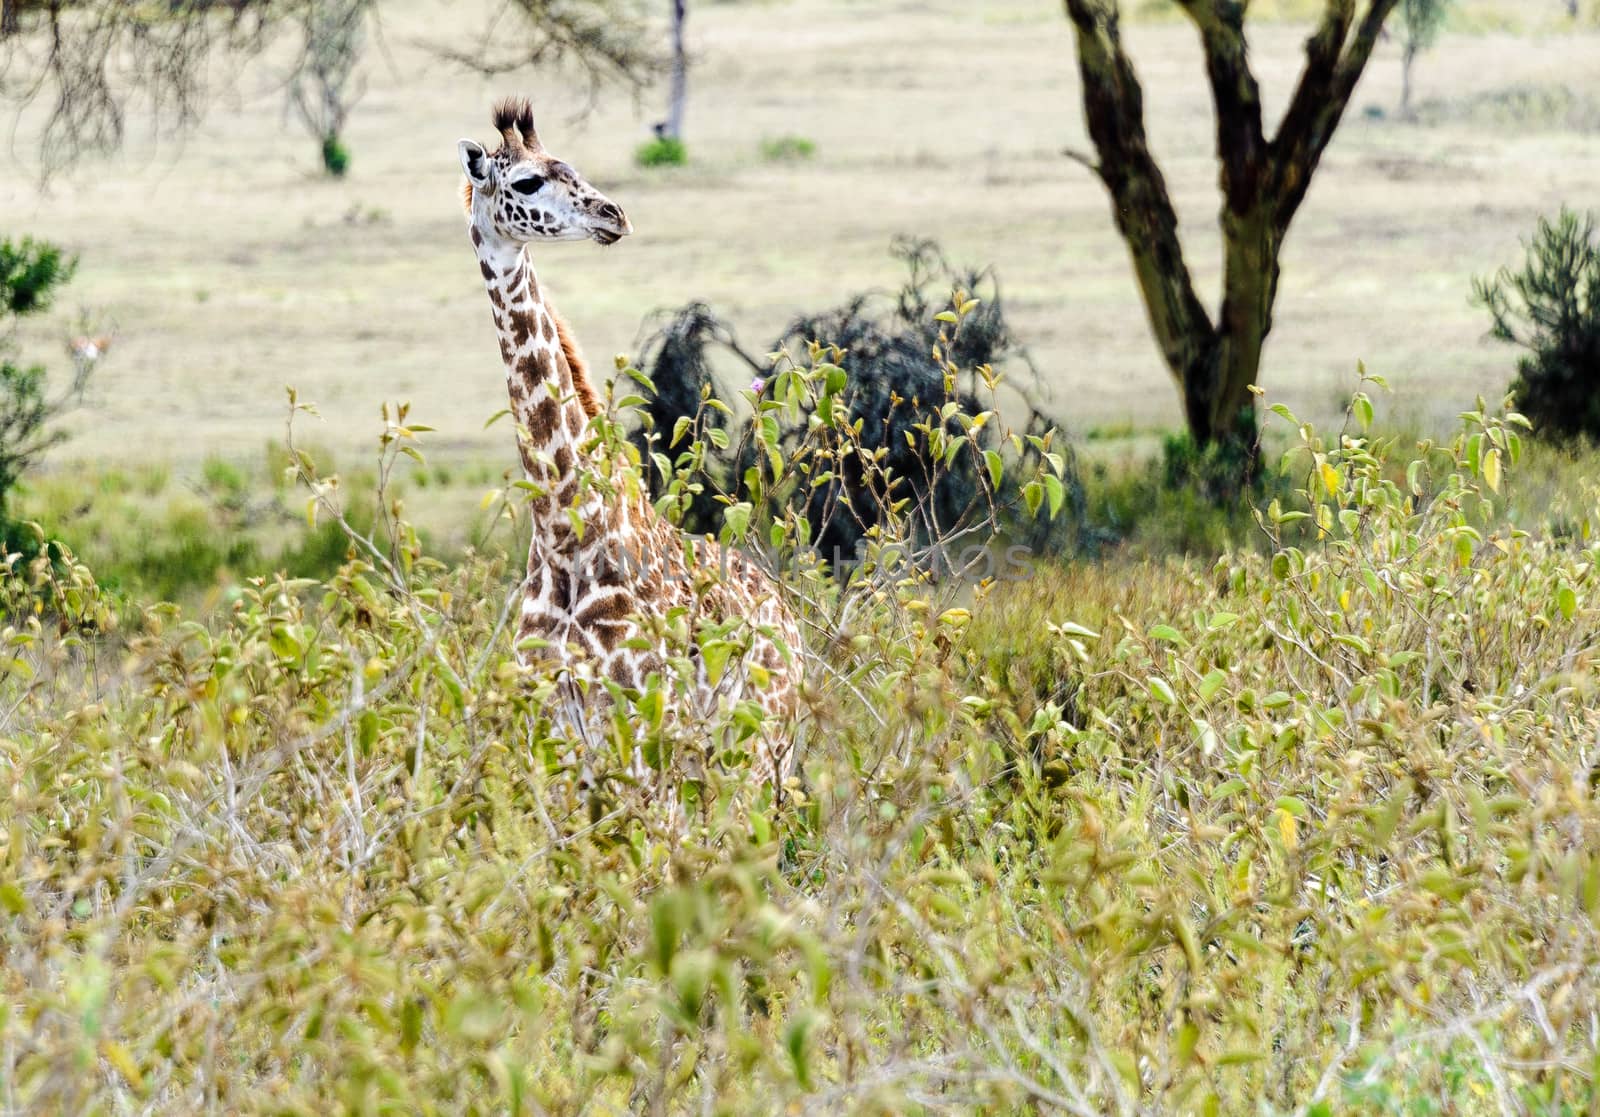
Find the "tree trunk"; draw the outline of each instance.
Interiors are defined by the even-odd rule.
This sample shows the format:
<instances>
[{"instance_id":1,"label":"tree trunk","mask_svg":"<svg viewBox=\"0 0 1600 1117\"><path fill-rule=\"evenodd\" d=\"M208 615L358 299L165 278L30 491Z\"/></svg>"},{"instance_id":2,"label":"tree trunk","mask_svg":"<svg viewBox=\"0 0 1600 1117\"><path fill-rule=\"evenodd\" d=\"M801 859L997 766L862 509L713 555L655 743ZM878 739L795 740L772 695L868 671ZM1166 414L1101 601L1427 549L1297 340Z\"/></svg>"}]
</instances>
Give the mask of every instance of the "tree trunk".
<instances>
[{"instance_id":1,"label":"tree trunk","mask_svg":"<svg viewBox=\"0 0 1600 1117\"><path fill-rule=\"evenodd\" d=\"M1075 33L1086 125L1099 159L1092 167L1110 195L1115 223L1125 242L1155 340L1179 387L1187 428L1198 447L1207 451L1216 476L1200 479L1216 498L1231 496L1251 480L1259 462L1255 394L1279 280L1279 256L1285 236L1395 0L1326 0L1325 14L1305 47L1306 63L1277 132L1269 141L1264 130L1258 87L1250 69L1244 30L1245 6L1232 0L1175 0L1200 32L1216 120L1216 145L1222 201L1219 215L1224 251L1221 305L1214 323L1195 292L1179 238L1176 212L1146 139L1141 84L1120 39L1118 0L1063 0Z\"/></svg>"},{"instance_id":2,"label":"tree trunk","mask_svg":"<svg viewBox=\"0 0 1600 1117\"><path fill-rule=\"evenodd\" d=\"M685 27L687 11L687 0L672 0L673 9L672 36L673 53L668 115L662 135L677 139L682 139L683 120L687 94L687 74L688 66L685 42Z\"/></svg>"},{"instance_id":3,"label":"tree trunk","mask_svg":"<svg viewBox=\"0 0 1600 1117\"><path fill-rule=\"evenodd\" d=\"M0 39L8 38L20 31L19 5L21 0L0 0Z\"/></svg>"},{"instance_id":4,"label":"tree trunk","mask_svg":"<svg viewBox=\"0 0 1600 1117\"><path fill-rule=\"evenodd\" d=\"M1412 79L1413 67L1417 52L1415 45L1408 41L1403 48L1402 61L1402 85L1400 105L1400 114L1403 119L1412 119Z\"/></svg>"}]
</instances>

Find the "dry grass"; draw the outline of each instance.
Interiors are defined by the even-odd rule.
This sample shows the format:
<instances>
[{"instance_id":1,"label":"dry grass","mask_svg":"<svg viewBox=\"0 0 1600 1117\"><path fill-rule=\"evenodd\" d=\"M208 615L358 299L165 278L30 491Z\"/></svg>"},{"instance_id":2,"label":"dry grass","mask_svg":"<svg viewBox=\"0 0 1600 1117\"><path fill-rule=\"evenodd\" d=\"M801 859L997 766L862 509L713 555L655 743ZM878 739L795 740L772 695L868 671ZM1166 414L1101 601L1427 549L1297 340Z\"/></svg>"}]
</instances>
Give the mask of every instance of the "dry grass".
<instances>
[{"instance_id":1,"label":"dry grass","mask_svg":"<svg viewBox=\"0 0 1600 1117\"><path fill-rule=\"evenodd\" d=\"M346 182L317 180L314 146L286 122L272 64L251 67L197 135L179 147L136 138L123 158L86 167L41 195L29 169L26 121L0 174L5 230L57 239L85 257L81 276L48 333L59 332L79 304L113 318L121 334L92 411L60 458L170 459L186 468L205 454L252 455L281 429L284 383L319 401L329 422L319 437L342 451L366 441L380 399L410 397L449 453L511 460L505 429L480 429L503 400L499 364L456 201L455 138L483 134L489 99L510 87L534 93L548 141L629 209L639 234L611 251L560 245L540 255L541 273L597 364L631 345L645 313L698 295L724 309L754 346L762 344L792 315L897 278L885 248L900 231L937 236L956 258L997 266L1019 330L1056 388L1059 416L1072 429L1128 423L1135 434L1177 422L1175 400L1148 336L1102 191L1061 149L1084 144L1069 30L1052 3L866 5L830 0L697 7L691 29L696 65L688 122L691 166L675 171L640 172L629 161L660 99L608 94L584 123L569 120L579 98L551 73L486 82L423 59L413 41L444 16L467 25L469 4L397 6L386 33L393 65L376 56L348 137L355 163ZM1427 426L1509 381L1510 355L1481 340L1485 320L1468 303L1469 278L1517 258L1517 238L1562 201L1584 204L1600 174L1600 133L1571 131L1572 120L1502 122L1442 110L1427 127L1364 118L1361 110L1397 101L1397 48L1384 44L1291 237L1265 382L1274 395L1310 415L1326 415L1360 358L1396 383L1399 411ZM1199 56L1187 26L1157 19L1129 32L1146 80L1153 136L1179 200L1202 283L1215 285L1210 108L1200 95ZM1535 31L1454 33L1420 65L1420 96L1447 106L1518 87L1567 89L1578 102L1600 98L1596 33ZM1285 101L1304 28L1275 22L1256 31L1255 54L1271 112ZM763 162L760 143L779 134L812 138L818 153L807 161ZM1467 23L1496 25L1476 4Z\"/></svg>"}]
</instances>

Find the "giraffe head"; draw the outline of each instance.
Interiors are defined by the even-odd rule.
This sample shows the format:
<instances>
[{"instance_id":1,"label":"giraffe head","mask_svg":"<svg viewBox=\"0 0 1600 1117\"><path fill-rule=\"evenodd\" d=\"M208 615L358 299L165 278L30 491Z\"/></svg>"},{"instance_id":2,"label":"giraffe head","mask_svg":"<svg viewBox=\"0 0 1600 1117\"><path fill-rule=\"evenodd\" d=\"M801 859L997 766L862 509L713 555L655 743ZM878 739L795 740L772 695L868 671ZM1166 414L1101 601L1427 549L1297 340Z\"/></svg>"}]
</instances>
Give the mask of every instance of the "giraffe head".
<instances>
[{"instance_id":1,"label":"giraffe head","mask_svg":"<svg viewBox=\"0 0 1600 1117\"><path fill-rule=\"evenodd\" d=\"M464 201L471 222L477 230L520 245L539 240L575 240L592 238L602 245L612 244L633 230L624 212L587 182L573 167L545 151L537 135L530 104L524 99L507 99L494 108L493 122L502 142L492 153L475 141L464 139L458 145L465 176Z\"/></svg>"}]
</instances>

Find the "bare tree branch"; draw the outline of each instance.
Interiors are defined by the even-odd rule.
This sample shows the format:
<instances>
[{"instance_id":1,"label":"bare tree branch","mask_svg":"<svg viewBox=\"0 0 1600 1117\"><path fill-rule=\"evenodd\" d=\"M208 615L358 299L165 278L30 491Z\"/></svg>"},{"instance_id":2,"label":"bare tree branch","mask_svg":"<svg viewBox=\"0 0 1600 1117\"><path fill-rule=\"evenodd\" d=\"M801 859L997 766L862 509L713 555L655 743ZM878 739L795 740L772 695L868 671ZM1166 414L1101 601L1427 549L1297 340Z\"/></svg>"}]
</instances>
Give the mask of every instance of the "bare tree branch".
<instances>
[{"instance_id":1,"label":"bare tree branch","mask_svg":"<svg viewBox=\"0 0 1600 1117\"><path fill-rule=\"evenodd\" d=\"M1387 19L1399 0L1370 0L1353 38L1350 33L1357 7L1355 0L1328 0L1322 23L1306 44L1306 65L1271 147L1275 180L1271 188L1280 198L1276 216L1280 227L1286 229L1303 198L1323 153L1337 127Z\"/></svg>"},{"instance_id":2,"label":"bare tree branch","mask_svg":"<svg viewBox=\"0 0 1600 1117\"><path fill-rule=\"evenodd\" d=\"M0 101L19 118L34 103L46 107L37 150L40 175L44 180L88 155L109 153L121 148L129 119L148 114L157 134L182 132L194 126L240 66L275 41L286 25L300 28L307 40L290 81L319 127L351 106L348 83L353 65L317 73L314 64L324 56L315 40L324 33L349 34L341 15L355 12L360 19L377 18L379 0L351 0L335 11L326 0L164 0L158 3L133 3L128 0L43 0L18 9L7 5L8 20L0 40ZM431 40L424 45L438 55L483 73L499 73L531 65L572 64L588 79L590 96L609 81L639 86L659 69L635 0L502 0L477 43L467 46ZM319 87L342 86L338 104L328 104Z\"/></svg>"}]
</instances>

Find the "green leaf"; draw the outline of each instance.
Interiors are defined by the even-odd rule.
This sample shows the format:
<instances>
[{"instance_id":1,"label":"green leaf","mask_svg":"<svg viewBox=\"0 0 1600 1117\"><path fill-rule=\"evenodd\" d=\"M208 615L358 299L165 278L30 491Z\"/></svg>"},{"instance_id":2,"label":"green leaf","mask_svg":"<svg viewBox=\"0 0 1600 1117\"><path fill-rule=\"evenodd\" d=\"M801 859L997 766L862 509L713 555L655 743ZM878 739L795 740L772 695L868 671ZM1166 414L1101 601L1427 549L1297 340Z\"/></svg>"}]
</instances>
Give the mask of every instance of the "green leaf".
<instances>
[{"instance_id":1,"label":"green leaf","mask_svg":"<svg viewBox=\"0 0 1600 1117\"><path fill-rule=\"evenodd\" d=\"M1169 705L1175 705L1178 701L1170 684L1163 678L1159 676L1153 676L1148 681L1148 687L1151 695L1158 700Z\"/></svg>"},{"instance_id":2,"label":"green leaf","mask_svg":"<svg viewBox=\"0 0 1600 1117\"><path fill-rule=\"evenodd\" d=\"M1275 805L1298 818L1305 819L1310 817L1310 809L1304 801L1294 796L1280 796L1276 801Z\"/></svg>"},{"instance_id":3,"label":"green leaf","mask_svg":"<svg viewBox=\"0 0 1600 1117\"><path fill-rule=\"evenodd\" d=\"M714 687L720 682L731 654L735 646L726 640L711 640L701 646L701 658L706 674L707 682Z\"/></svg>"},{"instance_id":4,"label":"green leaf","mask_svg":"<svg viewBox=\"0 0 1600 1117\"><path fill-rule=\"evenodd\" d=\"M748 502L742 501L728 507L724 513L724 528L729 538L736 542L742 540L747 532L752 512L752 505Z\"/></svg>"},{"instance_id":5,"label":"green leaf","mask_svg":"<svg viewBox=\"0 0 1600 1117\"><path fill-rule=\"evenodd\" d=\"M409 1057L415 1050L421 1038L424 1014L422 1000L417 997L410 997L403 1002L401 1013L401 1025L400 1048L403 1054Z\"/></svg>"},{"instance_id":6,"label":"green leaf","mask_svg":"<svg viewBox=\"0 0 1600 1117\"><path fill-rule=\"evenodd\" d=\"M1571 620L1577 612L1578 604L1575 592L1569 585L1562 583L1557 590L1556 599L1558 608L1564 619Z\"/></svg>"},{"instance_id":7,"label":"green leaf","mask_svg":"<svg viewBox=\"0 0 1600 1117\"><path fill-rule=\"evenodd\" d=\"M1023 487L1022 494L1025 506L1030 518L1036 517L1043 503L1044 497L1042 485L1037 481L1031 481Z\"/></svg>"},{"instance_id":8,"label":"green leaf","mask_svg":"<svg viewBox=\"0 0 1600 1117\"><path fill-rule=\"evenodd\" d=\"M1148 634L1151 639L1162 640L1185 646L1189 643L1178 630L1168 624L1156 624L1149 629Z\"/></svg>"},{"instance_id":9,"label":"green leaf","mask_svg":"<svg viewBox=\"0 0 1600 1117\"><path fill-rule=\"evenodd\" d=\"M983 453L992 488L998 490L1001 484L1003 473L1003 464L1001 456L998 451L991 449L985 449Z\"/></svg>"},{"instance_id":10,"label":"green leaf","mask_svg":"<svg viewBox=\"0 0 1600 1117\"><path fill-rule=\"evenodd\" d=\"M815 1023L815 1017L808 1011L801 1011L792 1018L785 1030L784 1037L784 1045L789 1056L798 1082L802 1089L810 1089L812 1082L811 1070L808 1055L808 1040Z\"/></svg>"},{"instance_id":11,"label":"green leaf","mask_svg":"<svg viewBox=\"0 0 1600 1117\"><path fill-rule=\"evenodd\" d=\"M1059 478L1053 474L1046 474L1043 480L1048 497L1050 518L1054 519L1059 513L1064 501L1065 493L1063 484Z\"/></svg>"},{"instance_id":12,"label":"green leaf","mask_svg":"<svg viewBox=\"0 0 1600 1117\"><path fill-rule=\"evenodd\" d=\"M1483 455L1482 470L1483 476L1491 491L1498 492L1500 488L1501 476L1501 451L1497 448L1491 448Z\"/></svg>"}]
</instances>

